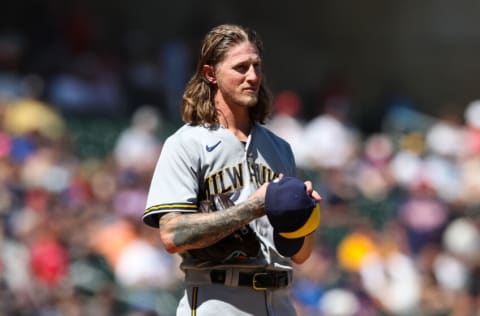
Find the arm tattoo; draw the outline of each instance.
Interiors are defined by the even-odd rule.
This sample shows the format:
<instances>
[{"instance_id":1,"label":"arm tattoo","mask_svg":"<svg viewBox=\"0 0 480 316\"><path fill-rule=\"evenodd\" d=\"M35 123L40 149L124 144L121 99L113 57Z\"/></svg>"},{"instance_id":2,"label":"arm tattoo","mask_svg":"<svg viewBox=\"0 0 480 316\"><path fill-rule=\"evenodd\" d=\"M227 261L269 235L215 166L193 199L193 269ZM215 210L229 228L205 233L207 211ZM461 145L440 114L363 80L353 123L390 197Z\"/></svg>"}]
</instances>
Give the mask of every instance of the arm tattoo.
<instances>
[{"instance_id":1,"label":"arm tattoo","mask_svg":"<svg viewBox=\"0 0 480 316\"><path fill-rule=\"evenodd\" d=\"M264 215L264 201L259 198L253 198L225 210L209 213L180 214L174 213L168 213L161 217L160 222L160 229L172 232L172 240L175 245L180 251L197 248L202 248L210 245L225 237L256 218Z\"/></svg>"}]
</instances>

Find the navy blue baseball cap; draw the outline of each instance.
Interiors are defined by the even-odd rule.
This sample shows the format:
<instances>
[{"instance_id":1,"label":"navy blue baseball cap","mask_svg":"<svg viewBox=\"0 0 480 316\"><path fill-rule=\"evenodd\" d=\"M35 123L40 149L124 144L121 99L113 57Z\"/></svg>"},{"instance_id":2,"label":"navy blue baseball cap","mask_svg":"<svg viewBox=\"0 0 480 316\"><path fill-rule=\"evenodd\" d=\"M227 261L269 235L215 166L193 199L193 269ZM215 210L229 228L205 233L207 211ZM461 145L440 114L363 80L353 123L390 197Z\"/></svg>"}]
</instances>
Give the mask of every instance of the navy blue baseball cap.
<instances>
[{"instance_id":1,"label":"navy blue baseball cap","mask_svg":"<svg viewBox=\"0 0 480 316\"><path fill-rule=\"evenodd\" d=\"M274 242L278 252L285 257L290 257L297 253L303 245L304 237L315 231L320 222L320 207L318 202L307 194L305 185L303 181L294 177L285 177L272 181L267 187L265 202L265 208L266 214L270 222L274 229Z\"/></svg>"}]
</instances>

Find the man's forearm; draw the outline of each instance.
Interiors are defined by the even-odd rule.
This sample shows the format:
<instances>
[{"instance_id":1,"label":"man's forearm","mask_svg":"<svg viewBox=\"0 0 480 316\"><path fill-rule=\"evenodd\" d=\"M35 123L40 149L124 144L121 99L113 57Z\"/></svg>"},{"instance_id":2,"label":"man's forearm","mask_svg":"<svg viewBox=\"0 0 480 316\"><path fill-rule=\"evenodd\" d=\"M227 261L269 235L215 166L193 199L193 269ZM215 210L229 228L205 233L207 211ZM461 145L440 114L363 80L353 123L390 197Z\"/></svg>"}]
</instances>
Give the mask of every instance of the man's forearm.
<instances>
[{"instance_id":1,"label":"man's forearm","mask_svg":"<svg viewBox=\"0 0 480 316\"><path fill-rule=\"evenodd\" d=\"M264 215L264 200L260 198L251 198L246 201L222 211L207 213L196 213L192 214L178 213L170 213L163 215L160 219L160 235L165 248L170 252L181 252L186 250L206 247L225 237L254 219Z\"/></svg>"}]
</instances>

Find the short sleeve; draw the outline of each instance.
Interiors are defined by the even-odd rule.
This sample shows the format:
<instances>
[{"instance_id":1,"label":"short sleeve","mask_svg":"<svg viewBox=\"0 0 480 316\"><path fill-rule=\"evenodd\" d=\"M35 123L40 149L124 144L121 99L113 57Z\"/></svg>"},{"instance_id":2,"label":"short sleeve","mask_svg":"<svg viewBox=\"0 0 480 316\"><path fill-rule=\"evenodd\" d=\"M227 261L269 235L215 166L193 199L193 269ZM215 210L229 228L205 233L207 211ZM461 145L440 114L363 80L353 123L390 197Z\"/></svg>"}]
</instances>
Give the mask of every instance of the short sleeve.
<instances>
[{"instance_id":1,"label":"short sleeve","mask_svg":"<svg viewBox=\"0 0 480 316\"><path fill-rule=\"evenodd\" d=\"M158 227L159 215L166 212L195 212L197 208L198 182L199 184L197 167L198 163L192 156L197 152L192 144L178 135L174 134L165 141L153 174L148 194L146 209L144 210L143 219L144 223L153 227Z\"/></svg>"}]
</instances>

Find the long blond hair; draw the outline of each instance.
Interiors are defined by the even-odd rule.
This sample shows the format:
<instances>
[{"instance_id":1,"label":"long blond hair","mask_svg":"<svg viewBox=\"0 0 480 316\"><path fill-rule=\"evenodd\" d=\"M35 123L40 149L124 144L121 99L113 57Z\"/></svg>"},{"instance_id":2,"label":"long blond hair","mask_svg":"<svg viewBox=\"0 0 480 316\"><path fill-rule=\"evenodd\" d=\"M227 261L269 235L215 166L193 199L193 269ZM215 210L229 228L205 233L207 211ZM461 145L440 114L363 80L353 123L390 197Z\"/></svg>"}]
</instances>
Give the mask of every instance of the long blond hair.
<instances>
[{"instance_id":1,"label":"long blond hair","mask_svg":"<svg viewBox=\"0 0 480 316\"><path fill-rule=\"evenodd\" d=\"M202 72L202 65L209 65L214 66L221 61L229 48L242 42L247 41L255 45L261 57L263 53L263 43L255 31L238 25L225 24L214 27L207 33L203 40L196 71L188 83L184 92L182 102L182 118L185 123L189 123L194 125L205 124L214 124L218 123L218 116L214 104L213 99L215 88L204 76ZM271 103L271 94L266 86L264 73L263 78L260 86L257 104L249 109L250 119L255 122L265 123L265 120L270 113Z\"/></svg>"}]
</instances>

